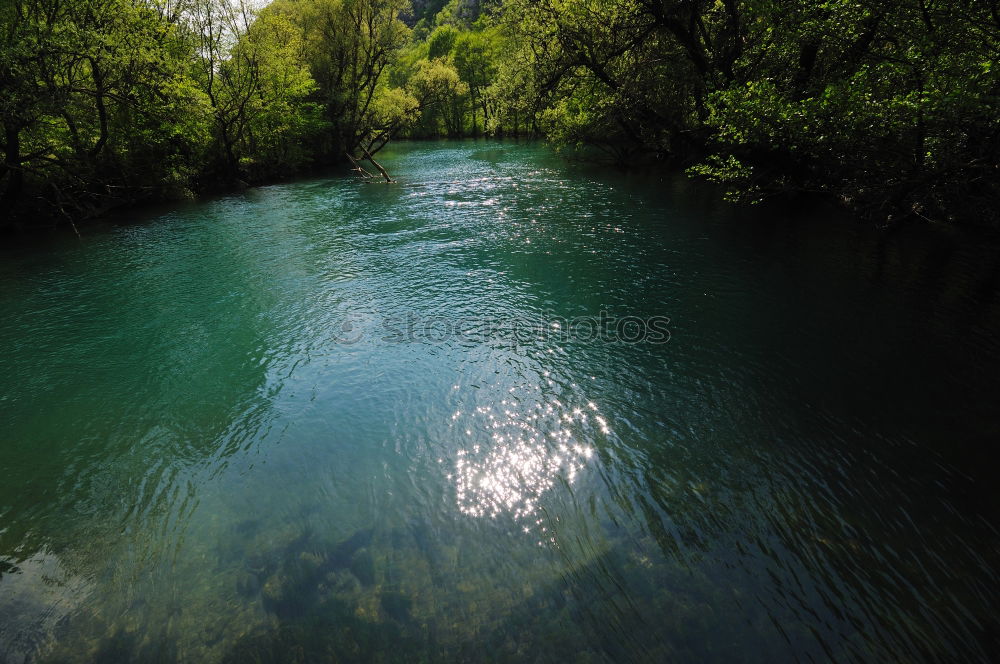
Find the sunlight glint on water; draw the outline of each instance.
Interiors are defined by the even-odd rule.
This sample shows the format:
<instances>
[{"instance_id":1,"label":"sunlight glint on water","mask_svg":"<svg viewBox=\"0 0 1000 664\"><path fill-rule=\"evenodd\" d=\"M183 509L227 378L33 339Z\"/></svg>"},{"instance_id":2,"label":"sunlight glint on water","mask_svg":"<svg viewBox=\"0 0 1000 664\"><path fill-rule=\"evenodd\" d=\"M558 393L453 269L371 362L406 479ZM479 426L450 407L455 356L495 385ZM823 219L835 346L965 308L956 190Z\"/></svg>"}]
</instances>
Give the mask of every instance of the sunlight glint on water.
<instances>
[{"instance_id":1,"label":"sunlight glint on water","mask_svg":"<svg viewBox=\"0 0 1000 664\"><path fill-rule=\"evenodd\" d=\"M544 538L554 543L539 515L539 500L559 482L572 484L595 453L587 440L595 433L588 416L581 408L569 409L556 399L546 403L538 399L539 388L522 396L516 388L509 388L510 395L495 406L478 406L468 415L458 410L452 417L457 428L464 426L469 443L457 452L454 475L457 503L461 512L470 516L495 518L504 513L521 524L525 534L536 527ZM602 435L611 433L603 417L590 412ZM590 401L589 409L596 412L597 406Z\"/></svg>"}]
</instances>

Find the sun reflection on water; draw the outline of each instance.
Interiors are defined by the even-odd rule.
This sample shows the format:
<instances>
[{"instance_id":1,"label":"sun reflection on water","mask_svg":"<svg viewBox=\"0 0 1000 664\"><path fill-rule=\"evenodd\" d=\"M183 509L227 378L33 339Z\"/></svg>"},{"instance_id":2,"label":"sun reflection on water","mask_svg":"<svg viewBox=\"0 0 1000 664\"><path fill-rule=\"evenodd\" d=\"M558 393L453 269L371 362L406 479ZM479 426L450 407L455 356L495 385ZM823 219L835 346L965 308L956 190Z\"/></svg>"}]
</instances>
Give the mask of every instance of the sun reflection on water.
<instances>
[{"instance_id":1,"label":"sun reflection on water","mask_svg":"<svg viewBox=\"0 0 1000 664\"><path fill-rule=\"evenodd\" d=\"M589 401L584 407L571 407L556 398L544 400L536 393L520 400L512 387L510 396L493 405L478 406L467 412L459 410L452 415L452 424L463 440L454 462L454 473L447 478L455 483L457 507L467 516L497 518L505 514L519 522L522 530L527 533L536 528L545 534L547 530L540 517L540 499L560 481L572 484L594 456L593 439L597 436L611 433L607 422L600 414L597 405Z\"/></svg>"}]
</instances>

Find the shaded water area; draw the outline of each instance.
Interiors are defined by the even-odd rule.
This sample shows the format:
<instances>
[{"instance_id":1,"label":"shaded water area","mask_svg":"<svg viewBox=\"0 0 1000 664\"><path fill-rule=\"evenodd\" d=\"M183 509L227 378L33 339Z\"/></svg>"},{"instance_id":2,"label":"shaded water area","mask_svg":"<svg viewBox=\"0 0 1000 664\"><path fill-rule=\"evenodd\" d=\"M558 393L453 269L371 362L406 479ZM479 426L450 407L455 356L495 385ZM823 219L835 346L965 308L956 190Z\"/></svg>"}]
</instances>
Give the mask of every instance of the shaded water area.
<instances>
[{"instance_id":1,"label":"shaded water area","mask_svg":"<svg viewBox=\"0 0 1000 664\"><path fill-rule=\"evenodd\" d=\"M811 204L745 209L720 202L718 192L678 177L629 175L566 162L539 144L448 142L394 146L383 163L400 181L390 186L334 176L263 187L59 239L3 250L0 273L0 662L629 661L988 661L997 653L1000 541L992 449L999 440L1000 254L996 241L927 226L880 233ZM627 339L652 316L669 317L668 334L628 344L613 333L593 339L579 322L602 314L621 321Z\"/></svg>"}]
</instances>

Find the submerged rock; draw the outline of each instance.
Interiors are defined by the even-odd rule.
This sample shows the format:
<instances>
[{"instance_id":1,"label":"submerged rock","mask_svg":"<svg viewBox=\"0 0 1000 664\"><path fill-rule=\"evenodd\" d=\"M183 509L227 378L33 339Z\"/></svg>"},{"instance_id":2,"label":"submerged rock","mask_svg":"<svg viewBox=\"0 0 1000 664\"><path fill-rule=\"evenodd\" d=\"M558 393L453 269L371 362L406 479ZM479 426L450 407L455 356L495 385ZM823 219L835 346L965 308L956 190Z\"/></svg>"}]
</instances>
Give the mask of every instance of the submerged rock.
<instances>
[{"instance_id":1,"label":"submerged rock","mask_svg":"<svg viewBox=\"0 0 1000 664\"><path fill-rule=\"evenodd\" d=\"M367 548L357 550L350 561L350 571L364 586L371 586L375 584L375 566L374 559L371 553Z\"/></svg>"},{"instance_id":2,"label":"submerged rock","mask_svg":"<svg viewBox=\"0 0 1000 664\"><path fill-rule=\"evenodd\" d=\"M345 570L335 570L327 573L320 587L321 594L326 595L331 595L343 597L349 597L354 596L361 592L362 588L361 584L358 579L352 572Z\"/></svg>"},{"instance_id":3,"label":"submerged rock","mask_svg":"<svg viewBox=\"0 0 1000 664\"><path fill-rule=\"evenodd\" d=\"M261 592L266 607L268 604L275 605L279 605L285 601L287 589L287 580L284 574L277 573L270 576L264 584Z\"/></svg>"},{"instance_id":4,"label":"submerged rock","mask_svg":"<svg viewBox=\"0 0 1000 664\"><path fill-rule=\"evenodd\" d=\"M383 611L390 617L399 622L406 622L410 620L410 610L412 603L411 599L403 593L394 591L387 591L382 594L380 600Z\"/></svg>"},{"instance_id":5,"label":"submerged rock","mask_svg":"<svg viewBox=\"0 0 1000 664\"><path fill-rule=\"evenodd\" d=\"M352 536L338 544L331 553L330 558L330 563L336 567L348 567L356 551L369 545L372 539L373 529L369 528L356 531Z\"/></svg>"},{"instance_id":6,"label":"submerged rock","mask_svg":"<svg viewBox=\"0 0 1000 664\"><path fill-rule=\"evenodd\" d=\"M247 571L241 571L237 573L236 586L237 592L244 597L251 597L260 592L261 587L260 580L257 574Z\"/></svg>"}]
</instances>

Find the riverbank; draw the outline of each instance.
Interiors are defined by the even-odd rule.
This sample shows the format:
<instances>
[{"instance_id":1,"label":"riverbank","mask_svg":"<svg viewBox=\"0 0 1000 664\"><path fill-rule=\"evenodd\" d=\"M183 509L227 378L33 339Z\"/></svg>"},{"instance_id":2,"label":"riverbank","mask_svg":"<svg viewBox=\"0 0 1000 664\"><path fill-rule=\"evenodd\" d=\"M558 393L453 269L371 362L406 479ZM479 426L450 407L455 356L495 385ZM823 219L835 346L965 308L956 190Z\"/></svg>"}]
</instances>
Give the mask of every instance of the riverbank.
<instances>
[{"instance_id":1,"label":"riverbank","mask_svg":"<svg viewBox=\"0 0 1000 664\"><path fill-rule=\"evenodd\" d=\"M174 195L152 200L119 203L89 217L69 218L65 216L40 217L20 225L0 224L0 238L9 245L29 244L49 235L77 235L92 228L128 222L130 218L146 218L179 206L202 203L249 189L332 175L351 176L353 171L348 163L318 166L293 173L229 185L218 184L204 187L196 192L186 189ZM548 146L554 153L576 165L597 170L608 169L617 171L656 187L659 179L677 177L694 162L690 159L679 162L657 160L623 165L592 147L561 150ZM388 151L396 147L404 149L409 145L462 144L530 144L547 145L541 138L517 137L502 139L480 137L459 139L419 138L394 141ZM798 199L809 205L832 209L837 207L851 214L849 206L829 195L791 192L778 199L770 199L769 203L778 206L795 206ZM893 223L876 223L859 216L842 215L843 221L867 223L886 230L895 230L911 224L935 223L928 219L913 215ZM710 183L694 175L688 175L694 180L702 180L704 188L712 190L720 200L726 198L725 186ZM990 237L994 236L991 227L975 224L953 224ZM391 172L402 181L420 179L421 172ZM744 202L733 202L734 209L743 209L750 215L757 206Z\"/></svg>"}]
</instances>

